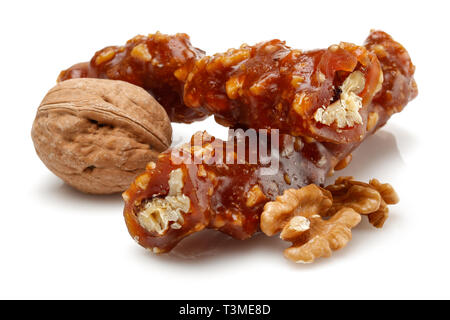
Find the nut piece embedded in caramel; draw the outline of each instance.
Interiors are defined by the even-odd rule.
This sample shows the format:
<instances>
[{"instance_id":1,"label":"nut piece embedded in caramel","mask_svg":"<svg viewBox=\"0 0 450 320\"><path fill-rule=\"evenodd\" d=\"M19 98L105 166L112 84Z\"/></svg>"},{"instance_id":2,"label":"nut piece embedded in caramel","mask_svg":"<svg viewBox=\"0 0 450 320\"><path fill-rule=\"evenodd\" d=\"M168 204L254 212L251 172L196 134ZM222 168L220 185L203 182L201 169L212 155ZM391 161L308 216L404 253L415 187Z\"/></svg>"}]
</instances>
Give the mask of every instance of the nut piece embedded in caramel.
<instances>
[{"instance_id":1,"label":"nut piece embedded in caramel","mask_svg":"<svg viewBox=\"0 0 450 320\"><path fill-rule=\"evenodd\" d=\"M340 88L342 91L338 100L332 104L326 107L322 107L316 110L314 117L316 121L326 125L330 125L335 122L338 128L352 127L356 124L362 124L363 121L359 111L362 107L362 98L357 95L364 89L365 82L364 75L359 71L355 71L349 75Z\"/></svg>"},{"instance_id":2,"label":"nut piece embedded in caramel","mask_svg":"<svg viewBox=\"0 0 450 320\"><path fill-rule=\"evenodd\" d=\"M180 168L170 172L169 185L169 192L167 196L163 198L155 198L146 203L142 211L138 212L138 221L148 232L163 235L168 230L169 226L174 229L180 229L184 221L183 215L189 211L190 207L190 199L182 193L184 172Z\"/></svg>"}]
</instances>

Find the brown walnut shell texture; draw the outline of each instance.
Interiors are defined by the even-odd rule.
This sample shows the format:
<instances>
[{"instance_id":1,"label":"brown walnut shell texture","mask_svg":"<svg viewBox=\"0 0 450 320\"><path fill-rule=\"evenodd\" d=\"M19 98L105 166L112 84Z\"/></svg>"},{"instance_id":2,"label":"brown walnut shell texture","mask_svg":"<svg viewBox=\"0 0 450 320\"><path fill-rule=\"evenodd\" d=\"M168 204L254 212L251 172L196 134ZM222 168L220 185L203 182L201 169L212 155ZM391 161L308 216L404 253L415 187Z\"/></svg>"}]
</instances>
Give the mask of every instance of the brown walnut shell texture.
<instances>
[{"instance_id":1,"label":"brown walnut shell texture","mask_svg":"<svg viewBox=\"0 0 450 320\"><path fill-rule=\"evenodd\" d=\"M172 131L170 121L163 107L143 89L123 81L96 79L74 79L59 83L48 92L38 109L32 130L32 138L38 155L49 169L71 186L85 193L102 194L116 193L125 190L138 174L142 172L149 161L155 161L160 153L171 145Z\"/></svg>"}]
</instances>

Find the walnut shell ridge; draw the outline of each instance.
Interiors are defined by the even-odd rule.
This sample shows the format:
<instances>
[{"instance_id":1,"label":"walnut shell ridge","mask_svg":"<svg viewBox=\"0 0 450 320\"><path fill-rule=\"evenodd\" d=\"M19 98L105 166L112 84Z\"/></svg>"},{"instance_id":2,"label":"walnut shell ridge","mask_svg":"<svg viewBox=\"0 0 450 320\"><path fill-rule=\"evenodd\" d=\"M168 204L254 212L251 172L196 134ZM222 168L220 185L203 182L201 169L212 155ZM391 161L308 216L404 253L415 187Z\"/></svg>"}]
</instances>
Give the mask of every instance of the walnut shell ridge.
<instances>
[{"instance_id":1,"label":"walnut shell ridge","mask_svg":"<svg viewBox=\"0 0 450 320\"><path fill-rule=\"evenodd\" d=\"M148 93L144 89L123 81L85 78L69 80L59 83L48 92L39 106L33 125L31 135L38 156L51 171L70 185L84 193L103 194L115 193L125 190L138 174L142 172L149 161L155 161L160 153L171 145L172 131L170 121L163 107Z\"/></svg>"}]
</instances>

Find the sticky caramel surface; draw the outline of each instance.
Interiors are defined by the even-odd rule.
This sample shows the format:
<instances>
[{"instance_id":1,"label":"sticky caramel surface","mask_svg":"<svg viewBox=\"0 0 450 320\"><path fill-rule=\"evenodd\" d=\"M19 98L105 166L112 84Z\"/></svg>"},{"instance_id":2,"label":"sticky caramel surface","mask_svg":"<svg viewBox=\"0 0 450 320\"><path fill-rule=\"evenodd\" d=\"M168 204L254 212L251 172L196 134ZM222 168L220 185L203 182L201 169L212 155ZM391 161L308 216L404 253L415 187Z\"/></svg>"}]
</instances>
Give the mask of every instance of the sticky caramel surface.
<instances>
[{"instance_id":1,"label":"sticky caramel surface","mask_svg":"<svg viewBox=\"0 0 450 320\"><path fill-rule=\"evenodd\" d=\"M251 46L247 45L211 56L205 56L204 52L192 46L186 34L166 35L159 33L132 38L125 46L107 47L97 52L89 63L77 64L60 74L59 81L79 77L94 77L124 80L146 88L164 106L172 121L189 122L202 119L213 114L219 123L232 127L279 129L282 133L313 138L322 142L347 143L362 140L368 121L368 110L372 101L386 109L390 114L400 111L418 92L413 78L414 68L406 50L383 31L372 31L364 46L345 43L331 46L327 49L304 51L293 49L280 40L271 40ZM337 125L346 121L321 120L317 115L319 109L326 111L328 107L342 98L342 86L346 79L357 71L363 76L364 87L357 95L361 101L361 108L357 111L361 120L349 122L347 126Z\"/></svg>"}]
</instances>

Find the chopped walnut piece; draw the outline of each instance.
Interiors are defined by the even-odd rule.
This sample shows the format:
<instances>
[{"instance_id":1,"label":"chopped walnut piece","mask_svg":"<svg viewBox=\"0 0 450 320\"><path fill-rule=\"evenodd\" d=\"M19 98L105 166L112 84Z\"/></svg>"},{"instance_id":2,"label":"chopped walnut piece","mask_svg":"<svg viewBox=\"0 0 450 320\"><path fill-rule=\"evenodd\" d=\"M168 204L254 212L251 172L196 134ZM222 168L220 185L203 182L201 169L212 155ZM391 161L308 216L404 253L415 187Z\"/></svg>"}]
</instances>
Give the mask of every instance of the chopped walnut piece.
<instances>
[{"instance_id":1,"label":"chopped walnut piece","mask_svg":"<svg viewBox=\"0 0 450 320\"><path fill-rule=\"evenodd\" d=\"M295 95L294 102L293 100L292 106L296 113L297 113L301 116L304 116L305 112L309 107L311 104L311 102L308 96L303 92Z\"/></svg>"},{"instance_id":2,"label":"chopped walnut piece","mask_svg":"<svg viewBox=\"0 0 450 320\"><path fill-rule=\"evenodd\" d=\"M356 124L362 124L363 120L358 110L362 108L362 98L357 95L364 89L365 83L364 75L359 71L355 71L349 75L342 85L341 88L342 92L340 96L339 100L326 107L321 107L315 112L314 117L316 121L326 125L330 125L335 121L338 128L352 127Z\"/></svg>"},{"instance_id":3,"label":"chopped walnut piece","mask_svg":"<svg viewBox=\"0 0 450 320\"><path fill-rule=\"evenodd\" d=\"M206 171L204 166L201 163L198 167L197 175L200 177L206 177L207 175L207 171Z\"/></svg>"},{"instance_id":4,"label":"chopped walnut piece","mask_svg":"<svg viewBox=\"0 0 450 320\"><path fill-rule=\"evenodd\" d=\"M376 227L382 227L388 216L387 204L393 204L398 202L398 197L390 184L381 184L378 180L374 179L368 184L362 182L354 181L352 177L339 177L334 184L329 186L324 189L312 184L299 189L288 189L274 201L266 203L264 210L261 215L260 224L261 229L266 235L271 236L280 232L280 238L286 241L292 242L292 246L284 250L284 255L289 259L298 263L310 263L320 257L329 257L332 251L342 248L351 240L351 229L360 223L362 214L368 215L370 223Z\"/></svg>"},{"instance_id":5,"label":"chopped walnut piece","mask_svg":"<svg viewBox=\"0 0 450 320\"><path fill-rule=\"evenodd\" d=\"M250 50L248 49L241 49L237 50L229 50L226 54L219 58L219 60L222 64L225 67L229 67L235 65L244 60L249 58L250 54Z\"/></svg>"},{"instance_id":6,"label":"chopped walnut piece","mask_svg":"<svg viewBox=\"0 0 450 320\"><path fill-rule=\"evenodd\" d=\"M367 124L366 129L368 131L372 131L376 126L378 122L379 118L379 116L377 112L370 112L368 116Z\"/></svg>"},{"instance_id":7,"label":"chopped walnut piece","mask_svg":"<svg viewBox=\"0 0 450 320\"><path fill-rule=\"evenodd\" d=\"M96 65L99 65L105 62L112 60L116 54L113 48L106 48L96 57L95 61Z\"/></svg>"},{"instance_id":8,"label":"chopped walnut piece","mask_svg":"<svg viewBox=\"0 0 450 320\"><path fill-rule=\"evenodd\" d=\"M145 204L143 210L138 213L138 221L147 231L156 233L159 235L163 235L169 228L176 229L180 229L184 221L183 214L188 212L190 208L190 199L182 193L183 184L183 178L184 172L180 169L176 169L170 173L169 186L169 194L164 198L160 198L156 197L149 202Z\"/></svg>"},{"instance_id":9,"label":"chopped walnut piece","mask_svg":"<svg viewBox=\"0 0 450 320\"><path fill-rule=\"evenodd\" d=\"M241 79L237 77L231 77L226 83L226 90L227 96L231 99L236 99L238 96L243 84L242 79Z\"/></svg>"},{"instance_id":10,"label":"chopped walnut piece","mask_svg":"<svg viewBox=\"0 0 450 320\"><path fill-rule=\"evenodd\" d=\"M246 203L247 207L252 207L266 200L267 199L265 195L258 184L256 185L254 185L249 191L247 195L247 198Z\"/></svg>"},{"instance_id":11,"label":"chopped walnut piece","mask_svg":"<svg viewBox=\"0 0 450 320\"><path fill-rule=\"evenodd\" d=\"M149 52L147 45L145 43L141 43L134 47L131 52L131 56L142 61L147 62L152 60L152 56Z\"/></svg>"},{"instance_id":12,"label":"chopped walnut piece","mask_svg":"<svg viewBox=\"0 0 450 320\"><path fill-rule=\"evenodd\" d=\"M350 163L352 159L352 154L350 154L348 155L340 161L338 162L334 168L334 170L341 170L347 167Z\"/></svg>"},{"instance_id":13,"label":"chopped walnut piece","mask_svg":"<svg viewBox=\"0 0 450 320\"><path fill-rule=\"evenodd\" d=\"M149 162L148 162L146 166L146 170L152 170L156 168L156 166L155 162L151 161Z\"/></svg>"},{"instance_id":14,"label":"chopped walnut piece","mask_svg":"<svg viewBox=\"0 0 450 320\"><path fill-rule=\"evenodd\" d=\"M150 180L150 176L148 173L144 173L136 178L135 182L138 187L142 190L145 190Z\"/></svg>"},{"instance_id":15,"label":"chopped walnut piece","mask_svg":"<svg viewBox=\"0 0 450 320\"><path fill-rule=\"evenodd\" d=\"M174 72L174 75L177 79L181 81L185 81L186 80L189 73L189 72L188 68L184 67L182 67L178 69Z\"/></svg>"},{"instance_id":16,"label":"chopped walnut piece","mask_svg":"<svg viewBox=\"0 0 450 320\"><path fill-rule=\"evenodd\" d=\"M301 76L297 75L293 75L292 77L291 84L294 88L298 88L302 82L303 83L305 80L305 78Z\"/></svg>"}]
</instances>

